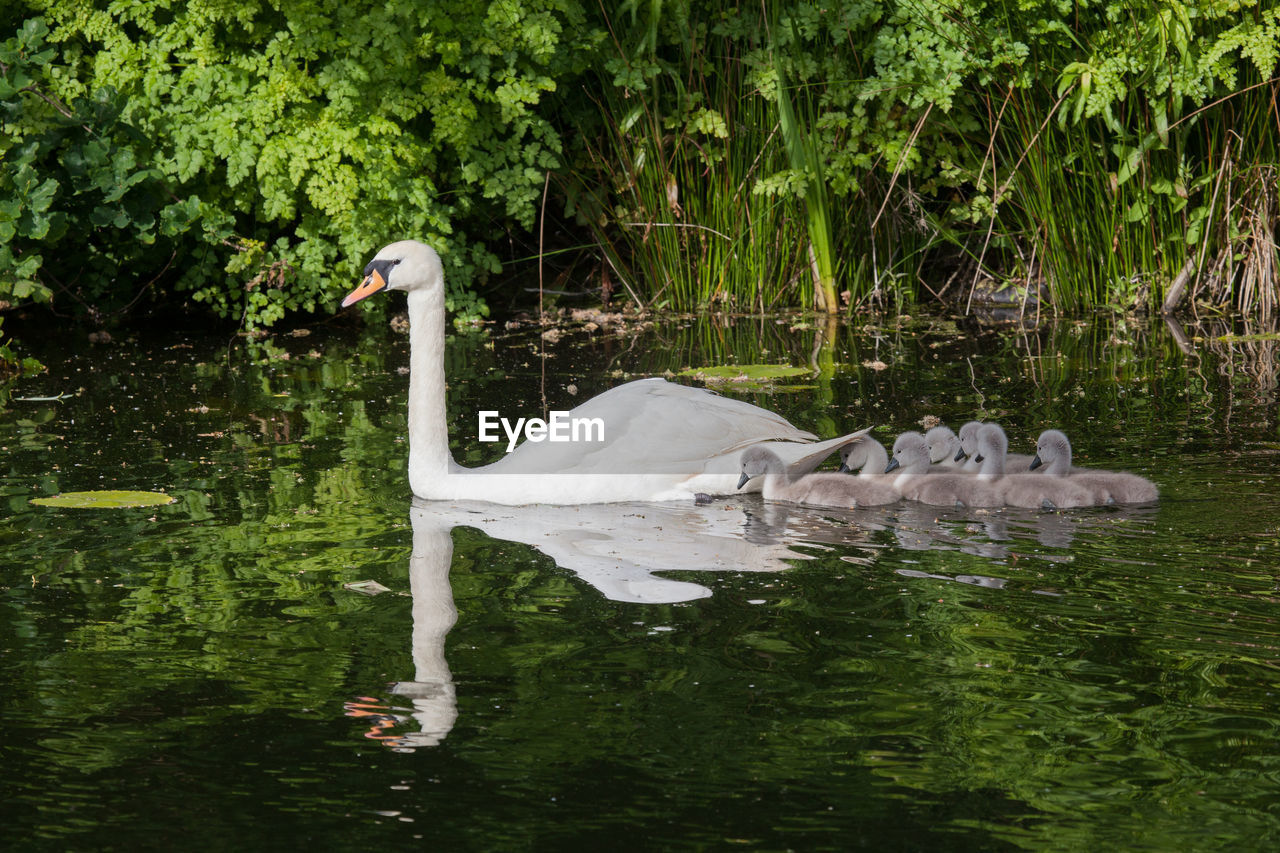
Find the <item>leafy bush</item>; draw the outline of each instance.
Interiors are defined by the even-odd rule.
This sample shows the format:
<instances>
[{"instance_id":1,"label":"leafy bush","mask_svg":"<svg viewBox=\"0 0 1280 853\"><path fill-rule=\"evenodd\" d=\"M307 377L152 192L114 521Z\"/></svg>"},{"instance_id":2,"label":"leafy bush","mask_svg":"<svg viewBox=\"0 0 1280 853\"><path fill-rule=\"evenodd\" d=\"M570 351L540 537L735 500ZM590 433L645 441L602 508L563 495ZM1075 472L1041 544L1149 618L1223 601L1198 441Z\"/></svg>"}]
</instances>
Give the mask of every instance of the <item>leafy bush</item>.
<instances>
[{"instance_id":1,"label":"leafy bush","mask_svg":"<svg viewBox=\"0 0 1280 853\"><path fill-rule=\"evenodd\" d=\"M1061 307L1157 301L1177 272L1199 268L1205 285L1195 294L1223 306L1280 305L1276 287L1280 123L1276 103L1280 11L1271 0L917 0L836 0L763 4L650 0L595 5L576 0L289 0L173 4L167 0L25 0L0 31L16 33L0 46L0 237L0 301L70 297L98 316L123 309L147 293L180 293L223 317L268 325L291 311L328 310L378 245L411 235L436 243L446 261L450 308L463 319L486 313L474 288L499 269L496 246L518 240L536 222L548 173L636 299L677 308L836 305L841 290L855 307L877 297L915 298L917 287L954 295L984 276L1042 286Z\"/></svg>"},{"instance_id":2,"label":"leafy bush","mask_svg":"<svg viewBox=\"0 0 1280 853\"><path fill-rule=\"evenodd\" d=\"M452 309L471 316L486 312L469 285L499 267L488 245L501 231L531 226L546 172L560 165L561 139L535 107L580 58L587 38L578 4L570 0L502 0L485 5L459 0L423 4L409 0L317 0L283 4L255 0L177 5L160 0L107 5L82 0L33 0L59 53L36 53L44 67L41 90L6 94L6 135L27 139L43 131L49 120L27 117L27 102L43 93L64 103L110 104L111 131L93 125L95 138L114 132L104 160L129 180L146 164L136 189L165 186L177 197L198 199L199 231L188 242L164 241L161 253L179 266L176 287L221 316L267 325L290 311L327 309L378 246L410 235L432 241L446 259ZM164 268L159 256L117 249L113 261L154 274ZM34 171L44 182L64 157L54 151ZM48 296L28 265L26 293ZM35 229L30 252L47 245L50 233ZM44 204L38 181L30 205ZM130 217L132 234L151 232ZM189 227L194 220L186 215L173 221Z\"/></svg>"},{"instance_id":3,"label":"leafy bush","mask_svg":"<svg viewBox=\"0 0 1280 853\"><path fill-rule=\"evenodd\" d=\"M51 300L54 285L96 314L113 309L135 289L132 281L120 282L132 266L171 255L165 245L185 233L200 215L198 198L178 199L170 192L159 169L147 164L154 156L145 139L120 118L125 101L109 87L65 103L49 92L56 51L46 46L47 27L40 19L31 19L0 46L0 98L5 132L0 140L6 166L0 178L0 300Z\"/></svg>"},{"instance_id":4,"label":"leafy bush","mask_svg":"<svg viewBox=\"0 0 1280 853\"><path fill-rule=\"evenodd\" d=\"M629 196L648 182L649 209L661 212L662 174L676 176L682 192L724 144L669 145L685 128L706 126L707 110L777 98L752 136L758 158L745 157L729 186L744 184L813 217L814 176L823 178L842 286L858 300L892 290L909 299L917 284L1012 276L1046 284L1055 303L1067 308L1108 300L1155 299L1194 249L1200 256L1230 258L1242 249L1235 233L1274 232L1275 216L1257 216L1257 208L1223 207L1223 199L1260 199L1258 178L1277 162L1280 125L1274 103L1280 9L1262 0L1229 3L1116 0L993 2L989 0L838 0L758 6L673 0L635 0L604 20L615 34L611 87L601 99L609 116L602 139L628 128L628 144L609 143L595 159L601 182L626 174L613 214L619 224L636 210ZM646 236L630 246L639 269L663 244ZM787 100L803 105L802 120L788 132ZM661 121L631 122L637 102ZM708 38L725 38L729 47L701 51ZM1227 220L1237 224L1210 234L1206 223ZM807 260L802 252L791 261L793 278ZM817 164L795 153L817 152ZM1262 210L1276 209L1273 191ZM783 142L791 158L776 156ZM666 155L640 159L644 150ZM1275 254L1273 239L1262 250Z\"/></svg>"}]
</instances>

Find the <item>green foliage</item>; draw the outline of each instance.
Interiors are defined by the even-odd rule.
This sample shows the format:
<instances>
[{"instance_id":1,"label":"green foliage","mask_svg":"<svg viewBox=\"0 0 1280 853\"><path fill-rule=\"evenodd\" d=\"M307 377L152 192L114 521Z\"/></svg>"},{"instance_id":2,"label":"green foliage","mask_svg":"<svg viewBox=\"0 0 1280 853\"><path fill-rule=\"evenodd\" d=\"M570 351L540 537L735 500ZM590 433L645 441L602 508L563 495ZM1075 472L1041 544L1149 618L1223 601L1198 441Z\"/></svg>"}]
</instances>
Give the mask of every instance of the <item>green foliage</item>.
<instances>
[{"instance_id":1,"label":"green foliage","mask_svg":"<svg viewBox=\"0 0 1280 853\"><path fill-rule=\"evenodd\" d=\"M862 0L774 6L771 22L758 7L684 2L630 4L631 15L607 19L618 38L612 91L603 98L613 136L623 129L634 148L672 139L674 129L694 125L705 106L748 102L762 94L776 100L776 111L759 111L750 135L759 171L738 170L739 178L791 208L828 209L842 287L858 299L892 290L909 300L918 282L963 274L966 283L983 275L1045 282L1055 303L1067 309L1102 302L1154 301L1192 252L1205 259L1256 251L1256 236L1276 224L1260 175L1280 159L1272 77L1280 50L1280 9L1261 1L1163 3L1128 0L1066 4L1037 0L1018 3ZM667 151L662 166L672 173L716 157L733 143L708 139L705 144ZM638 100L664 120L659 124L627 121ZM605 174L632 160L601 155L596 166ZM695 54L709 35L724 38L724 45ZM1242 273L1222 274L1237 294ZM1260 250L1275 266L1274 238ZM790 157L779 162L776 129ZM796 278L804 261L795 257L788 271ZM813 205L820 188L831 195L825 204ZM1213 231L1207 224L1226 220L1235 224Z\"/></svg>"},{"instance_id":2,"label":"green foliage","mask_svg":"<svg viewBox=\"0 0 1280 853\"><path fill-rule=\"evenodd\" d=\"M769 99L749 89L745 79L744 46L725 34L700 25L693 38L684 38L666 17L659 31L639 24L633 39L611 43L596 86L602 91L603 124L590 120L597 107L571 106L569 111L582 121L587 156L565 180L571 207L593 231L609 264L635 297L655 305L687 310L711 306L753 311L811 302L813 282L807 271L805 222L797 206L756 189L769 174L786 166L786 154L771 131L775 109ZM653 52L655 31L666 41L668 56Z\"/></svg>"},{"instance_id":3,"label":"green foliage","mask_svg":"<svg viewBox=\"0 0 1280 853\"><path fill-rule=\"evenodd\" d=\"M178 199L169 191L159 170L147 164L155 155L144 139L120 117L126 102L110 87L63 102L50 91L59 69L55 50L47 45L48 28L41 19L29 19L0 48L0 121L4 122L0 145L6 167L0 174L0 300L50 301L55 285L94 313L111 310L130 297L136 286L127 266L160 255L156 240L173 241L190 228L200 214L198 198Z\"/></svg>"},{"instance_id":4,"label":"green foliage","mask_svg":"<svg viewBox=\"0 0 1280 853\"><path fill-rule=\"evenodd\" d=\"M122 93L115 118L137 131L131 160L109 147L106 161L132 178L134 163L149 167L138 185L168 185L177 196L198 199L202 230L192 243L165 242L164 261L176 252L175 286L220 316L268 325L290 311L328 310L380 244L411 236L433 242L446 259L452 309L470 317L486 312L471 286L499 268L488 244L497 231L531 226L546 171L560 165L561 139L535 107L580 57L586 34L574 0L514 0L489 4L318 0L300 3L239 2L174 6L164 0L117 4L34 0L59 54L46 75L48 94L66 103L118 101L91 93ZM74 233L82 237L86 220L76 218ZM117 223L104 213L89 224ZM156 275L164 263L150 263L146 271ZM49 174L50 160L36 174Z\"/></svg>"},{"instance_id":5,"label":"green foliage","mask_svg":"<svg viewBox=\"0 0 1280 853\"><path fill-rule=\"evenodd\" d=\"M487 312L476 291L499 269L497 247L520 242L538 220L548 173L616 275L637 299L658 306L764 308L834 303L841 290L854 308L876 298L910 299L988 277L1042 283L1061 308L1158 300L1173 275L1192 262L1210 281L1198 296L1223 305L1280 304L1266 270L1280 267L1274 236L1280 202L1271 176L1280 160L1274 77L1280 52L1280 9L1267 0L1085 0L1068 4L1055 0L839 0L777 4L634 0L615 6L570 1L251 0L175 5L167 1L24 0L0 22L0 152L0 300L70 298L98 316L123 309L145 294L179 294L226 318L265 326L294 311L329 311L379 245L409 236L435 243L446 263L449 307L464 321Z\"/></svg>"}]
</instances>

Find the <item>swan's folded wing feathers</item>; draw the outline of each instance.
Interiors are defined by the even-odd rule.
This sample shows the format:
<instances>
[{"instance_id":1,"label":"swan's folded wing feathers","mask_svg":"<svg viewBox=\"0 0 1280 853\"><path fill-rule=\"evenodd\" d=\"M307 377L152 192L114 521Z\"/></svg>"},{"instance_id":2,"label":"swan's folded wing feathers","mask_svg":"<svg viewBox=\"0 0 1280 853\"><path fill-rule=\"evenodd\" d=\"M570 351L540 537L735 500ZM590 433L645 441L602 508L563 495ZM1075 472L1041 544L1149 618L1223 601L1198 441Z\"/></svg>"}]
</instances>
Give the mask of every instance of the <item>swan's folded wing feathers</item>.
<instances>
[{"instance_id":1,"label":"swan's folded wing feathers","mask_svg":"<svg viewBox=\"0 0 1280 853\"><path fill-rule=\"evenodd\" d=\"M524 442L499 462L480 470L496 473L541 473L696 474L723 467L727 474L736 466L736 458L725 457L762 440L809 443L817 436L797 428L778 415L756 406L699 389L651 379L634 381L604 392L568 412L568 419L598 419L603 423L604 441Z\"/></svg>"}]
</instances>

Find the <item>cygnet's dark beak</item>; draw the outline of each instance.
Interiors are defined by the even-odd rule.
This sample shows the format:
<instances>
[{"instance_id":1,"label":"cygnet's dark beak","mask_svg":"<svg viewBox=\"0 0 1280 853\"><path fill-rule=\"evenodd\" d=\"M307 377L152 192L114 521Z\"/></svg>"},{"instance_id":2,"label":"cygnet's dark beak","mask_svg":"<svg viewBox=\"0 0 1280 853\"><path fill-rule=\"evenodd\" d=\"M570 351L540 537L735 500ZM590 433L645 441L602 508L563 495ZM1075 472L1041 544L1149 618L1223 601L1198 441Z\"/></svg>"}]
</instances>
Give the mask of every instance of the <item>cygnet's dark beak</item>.
<instances>
[{"instance_id":1,"label":"cygnet's dark beak","mask_svg":"<svg viewBox=\"0 0 1280 853\"><path fill-rule=\"evenodd\" d=\"M752 477L745 472L744 471L741 475L737 485L737 489L741 490Z\"/></svg>"},{"instance_id":2,"label":"cygnet's dark beak","mask_svg":"<svg viewBox=\"0 0 1280 853\"><path fill-rule=\"evenodd\" d=\"M1043 463L1037 452L1037 454L1033 458L1029 465L1028 470L1034 470L1041 466Z\"/></svg>"},{"instance_id":3,"label":"cygnet's dark beak","mask_svg":"<svg viewBox=\"0 0 1280 853\"><path fill-rule=\"evenodd\" d=\"M959 448L952 460L957 462L967 458L967 454L963 450L962 448Z\"/></svg>"},{"instance_id":4,"label":"cygnet's dark beak","mask_svg":"<svg viewBox=\"0 0 1280 853\"><path fill-rule=\"evenodd\" d=\"M851 470L846 463L842 462L838 469L838 473L851 473Z\"/></svg>"},{"instance_id":5,"label":"cygnet's dark beak","mask_svg":"<svg viewBox=\"0 0 1280 853\"><path fill-rule=\"evenodd\" d=\"M885 469L886 474L894 470L899 467L899 463L897 458L892 458L888 463Z\"/></svg>"},{"instance_id":6,"label":"cygnet's dark beak","mask_svg":"<svg viewBox=\"0 0 1280 853\"><path fill-rule=\"evenodd\" d=\"M974 461L978 463L983 462L984 458L982 454L980 453L974 456Z\"/></svg>"}]
</instances>

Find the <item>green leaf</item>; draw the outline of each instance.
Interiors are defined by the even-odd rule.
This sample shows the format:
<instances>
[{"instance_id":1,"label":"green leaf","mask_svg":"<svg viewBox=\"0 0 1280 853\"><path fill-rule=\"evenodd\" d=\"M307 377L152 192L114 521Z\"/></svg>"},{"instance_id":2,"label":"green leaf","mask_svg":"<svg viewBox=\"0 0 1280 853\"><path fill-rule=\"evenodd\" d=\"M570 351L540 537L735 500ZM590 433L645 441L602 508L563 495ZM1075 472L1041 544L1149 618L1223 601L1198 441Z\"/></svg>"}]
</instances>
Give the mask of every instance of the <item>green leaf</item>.
<instances>
[{"instance_id":1,"label":"green leaf","mask_svg":"<svg viewBox=\"0 0 1280 853\"><path fill-rule=\"evenodd\" d=\"M111 509L167 505L173 503L176 499L169 495L158 492L110 490L69 492L45 498L32 499L30 503L34 505L63 508L86 509Z\"/></svg>"}]
</instances>

